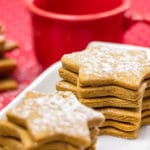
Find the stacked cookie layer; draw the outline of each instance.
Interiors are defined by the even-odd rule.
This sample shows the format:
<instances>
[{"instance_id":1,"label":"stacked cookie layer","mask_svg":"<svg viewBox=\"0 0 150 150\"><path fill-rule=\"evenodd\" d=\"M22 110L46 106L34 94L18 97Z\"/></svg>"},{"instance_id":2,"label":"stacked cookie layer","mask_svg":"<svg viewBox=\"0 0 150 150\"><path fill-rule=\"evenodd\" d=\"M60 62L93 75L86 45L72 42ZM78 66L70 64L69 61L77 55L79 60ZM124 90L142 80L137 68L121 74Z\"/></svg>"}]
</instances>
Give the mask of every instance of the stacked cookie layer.
<instances>
[{"instance_id":1,"label":"stacked cookie layer","mask_svg":"<svg viewBox=\"0 0 150 150\"><path fill-rule=\"evenodd\" d=\"M4 34L3 35L4 29L3 31L3 27L0 23L0 91L12 89L14 89L18 86L17 85L16 81L11 78L10 77L12 73L16 68L16 62L12 59L6 57L5 54L6 52L14 50L17 46L17 44L15 42L6 40Z\"/></svg>"},{"instance_id":2,"label":"stacked cookie layer","mask_svg":"<svg viewBox=\"0 0 150 150\"><path fill-rule=\"evenodd\" d=\"M7 120L0 120L0 147L10 150L27 150L31 149L36 150L45 150L43 149L52 150L94 150L100 125L104 122L104 116L99 112L93 110L81 104L71 92L58 92L52 95L34 92L28 92L22 101L16 106L7 112Z\"/></svg>"},{"instance_id":3,"label":"stacked cookie layer","mask_svg":"<svg viewBox=\"0 0 150 150\"><path fill-rule=\"evenodd\" d=\"M150 124L150 82L148 81L146 90L145 91L145 92L142 105L142 125L145 125Z\"/></svg>"},{"instance_id":4,"label":"stacked cookie layer","mask_svg":"<svg viewBox=\"0 0 150 150\"><path fill-rule=\"evenodd\" d=\"M113 49L105 47L95 46L89 46L86 50L69 54L64 55L61 60L62 64L62 68L59 69L59 73L63 80L58 82L56 86L57 90L68 90L74 92L79 99L82 103L104 113L106 120L102 128L101 126L100 134L106 134L113 135L126 138L137 138L139 128L141 124L141 117L143 120L142 125L149 119L148 116L149 109L144 108L144 103L147 107L146 100L143 103L143 109L142 106L142 100L146 95L145 88L148 93L147 85L148 85L150 74L150 62L147 55L147 52L143 50L138 51L136 50L125 50Z\"/></svg>"}]
</instances>

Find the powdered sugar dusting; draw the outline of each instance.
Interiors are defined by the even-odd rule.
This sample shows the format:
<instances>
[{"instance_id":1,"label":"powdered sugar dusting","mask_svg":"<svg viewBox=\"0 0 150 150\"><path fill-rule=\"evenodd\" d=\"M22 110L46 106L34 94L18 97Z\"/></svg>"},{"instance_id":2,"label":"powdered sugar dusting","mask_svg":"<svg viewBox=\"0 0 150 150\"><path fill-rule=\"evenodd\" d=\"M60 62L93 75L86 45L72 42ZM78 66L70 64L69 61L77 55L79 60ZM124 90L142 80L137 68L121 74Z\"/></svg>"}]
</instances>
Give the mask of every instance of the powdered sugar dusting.
<instances>
[{"instance_id":1,"label":"powdered sugar dusting","mask_svg":"<svg viewBox=\"0 0 150 150\"><path fill-rule=\"evenodd\" d=\"M84 77L84 80L88 80L95 79L95 80L99 79L100 81L107 80L116 81L116 80L120 82L130 83L132 80L132 84L135 83L139 82L142 78L147 72L146 67L149 67L150 70L150 61L148 58L147 52L144 50L135 50L128 49L130 50L122 49L113 49L101 46L92 46L94 47L90 47L83 51L66 55L64 55L64 58L69 58L73 63L73 61L80 66L79 73L79 77L82 76ZM82 83L82 80L79 81Z\"/></svg>"},{"instance_id":2,"label":"powdered sugar dusting","mask_svg":"<svg viewBox=\"0 0 150 150\"><path fill-rule=\"evenodd\" d=\"M57 94L40 96L39 98L29 98L22 101L21 103L11 110L11 113L15 114L16 117L22 118L27 120L27 125L31 133L34 138L38 137L39 138L39 135L44 134L44 137L50 137L48 136L59 135L66 135L70 137L79 138L86 140L86 142L90 142L90 136L89 129L87 124L89 120L99 119L100 123L104 119L102 114L91 109L81 104L71 92L58 92L56 93Z\"/></svg>"}]
</instances>

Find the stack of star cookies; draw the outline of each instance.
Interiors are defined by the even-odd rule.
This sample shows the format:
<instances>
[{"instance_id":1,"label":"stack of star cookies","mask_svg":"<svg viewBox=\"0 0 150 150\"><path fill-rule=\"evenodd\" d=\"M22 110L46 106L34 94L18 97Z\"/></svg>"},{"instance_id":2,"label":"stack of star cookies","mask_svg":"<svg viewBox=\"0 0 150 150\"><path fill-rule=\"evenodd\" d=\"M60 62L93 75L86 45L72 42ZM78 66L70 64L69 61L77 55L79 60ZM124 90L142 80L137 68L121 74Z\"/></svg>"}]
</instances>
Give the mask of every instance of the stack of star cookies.
<instances>
[{"instance_id":1,"label":"stack of star cookies","mask_svg":"<svg viewBox=\"0 0 150 150\"><path fill-rule=\"evenodd\" d=\"M3 33L4 33L4 30L2 25L0 23L0 91L8 90L13 89L15 89L17 86L17 84L15 80L14 80L10 77L12 73L16 68L16 63L13 59L9 58L8 59L5 55L6 52L14 50L16 47L17 49L17 44L15 42L6 40L6 39Z\"/></svg>"},{"instance_id":2,"label":"stack of star cookies","mask_svg":"<svg viewBox=\"0 0 150 150\"><path fill-rule=\"evenodd\" d=\"M6 114L7 116L7 120L0 120L0 147L9 150L54 150L94 150L97 139L99 128L104 121L104 117L101 113L96 111L81 104L77 99L73 93L69 92L57 92L53 94L45 94L37 92L29 91L31 92L27 92L23 100L18 104L14 107L9 110Z\"/></svg>"},{"instance_id":3,"label":"stack of star cookies","mask_svg":"<svg viewBox=\"0 0 150 150\"><path fill-rule=\"evenodd\" d=\"M141 124L146 124L149 119L149 108L147 102L149 105L149 99L144 96L146 96L145 88L148 94L148 85L150 74L150 62L147 55L147 51L143 50L138 50L112 49L107 47L101 46L91 46L82 51L64 55L61 60L62 66L59 70L59 74L63 79L57 83L56 88L57 90L68 91L73 91L82 103L97 110L101 112L106 116L106 120L102 127L101 126L100 134L107 134L125 138L136 138ZM145 97L143 101L143 97Z\"/></svg>"}]
</instances>

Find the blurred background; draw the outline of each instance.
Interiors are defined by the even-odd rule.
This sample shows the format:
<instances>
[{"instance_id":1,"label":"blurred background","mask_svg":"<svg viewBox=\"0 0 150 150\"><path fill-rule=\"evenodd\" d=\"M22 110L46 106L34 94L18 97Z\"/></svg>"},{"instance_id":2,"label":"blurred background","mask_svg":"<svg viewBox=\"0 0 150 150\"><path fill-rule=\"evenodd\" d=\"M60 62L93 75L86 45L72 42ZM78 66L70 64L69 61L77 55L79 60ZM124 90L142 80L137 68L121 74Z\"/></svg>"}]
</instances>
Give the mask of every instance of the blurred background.
<instances>
[{"instance_id":1,"label":"blurred background","mask_svg":"<svg viewBox=\"0 0 150 150\"><path fill-rule=\"evenodd\" d=\"M0 110L4 107L15 97L35 79L43 70L41 66L36 59L33 49L32 32L30 19L30 15L24 4L23 0L10 0L12 1L4 0L0 0L0 21L3 25L5 29L5 34L8 39L11 39L19 43L18 44L19 48L13 51L8 53L7 56L14 59L17 63L17 67L13 75L12 75L14 79L18 82L19 87L15 90L8 91L2 92L0 94ZM131 0L131 5L128 11L126 12L126 16L129 20L127 24L125 25L127 29L123 32L122 39L121 43L132 44L142 46L150 47L150 0Z\"/></svg>"}]
</instances>

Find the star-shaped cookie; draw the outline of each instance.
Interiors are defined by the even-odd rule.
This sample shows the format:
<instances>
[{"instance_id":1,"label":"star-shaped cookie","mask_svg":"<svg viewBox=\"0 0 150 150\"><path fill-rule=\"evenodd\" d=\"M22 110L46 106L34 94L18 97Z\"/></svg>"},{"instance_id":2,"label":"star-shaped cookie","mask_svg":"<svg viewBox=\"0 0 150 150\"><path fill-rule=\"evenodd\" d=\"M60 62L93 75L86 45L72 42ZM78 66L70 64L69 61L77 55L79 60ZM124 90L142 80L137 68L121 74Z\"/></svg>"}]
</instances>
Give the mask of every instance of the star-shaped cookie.
<instances>
[{"instance_id":1,"label":"star-shaped cookie","mask_svg":"<svg viewBox=\"0 0 150 150\"><path fill-rule=\"evenodd\" d=\"M150 62L147 51L146 50L142 50L128 49L130 50L122 49L112 49L107 47L101 46L92 46L94 47L90 47L85 50L79 52L75 52L70 54L65 54L61 59L63 67L66 69L79 74L79 80L80 86L95 86L108 85L112 84L135 90L137 90L143 80L150 77Z\"/></svg>"},{"instance_id":2,"label":"star-shaped cookie","mask_svg":"<svg viewBox=\"0 0 150 150\"><path fill-rule=\"evenodd\" d=\"M54 94L48 95L50 94L41 94L34 92L32 92L27 94L23 101L9 111L7 114L8 119L14 122L23 126L28 129L29 133L34 140L34 141L43 143L59 141L66 142L79 147L85 148L89 146L91 142L90 129L97 127L99 127L104 120L104 116L100 113L81 104L71 92L58 92Z\"/></svg>"}]
</instances>

